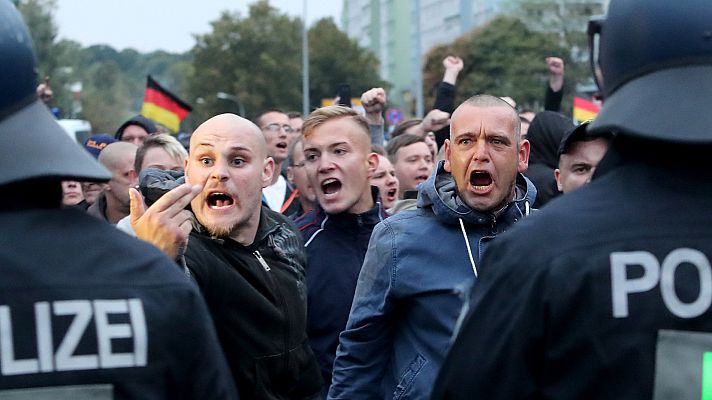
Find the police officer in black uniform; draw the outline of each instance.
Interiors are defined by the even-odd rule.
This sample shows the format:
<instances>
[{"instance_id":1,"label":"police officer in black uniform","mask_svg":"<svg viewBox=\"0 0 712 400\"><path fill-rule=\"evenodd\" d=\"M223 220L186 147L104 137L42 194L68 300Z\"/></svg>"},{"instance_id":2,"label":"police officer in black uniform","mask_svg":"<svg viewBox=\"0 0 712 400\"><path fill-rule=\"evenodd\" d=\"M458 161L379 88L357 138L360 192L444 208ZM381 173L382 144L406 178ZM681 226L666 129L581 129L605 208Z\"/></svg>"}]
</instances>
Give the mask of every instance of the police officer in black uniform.
<instances>
[{"instance_id":1,"label":"police officer in black uniform","mask_svg":"<svg viewBox=\"0 0 712 400\"><path fill-rule=\"evenodd\" d=\"M590 26L590 32L600 39L600 65L605 106L590 127L592 133L610 130L619 132L588 186L561 198L493 243L483 262L480 278L473 290L470 311L442 369L434 391L433 399L712 399L712 170L710 166L712 139L712 6L708 0L611 0L607 18Z\"/></svg>"},{"instance_id":2,"label":"police officer in black uniform","mask_svg":"<svg viewBox=\"0 0 712 400\"><path fill-rule=\"evenodd\" d=\"M66 135L36 95L37 77L30 36L17 11L9 0L0 0L0 188L0 308L0 398L25 399L236 399L237 395L205 304L197 289L174 263L155 248L129 236L79 210L60 208L62 180L108 181L112 175Z\"/></svg>"}]
</instances>

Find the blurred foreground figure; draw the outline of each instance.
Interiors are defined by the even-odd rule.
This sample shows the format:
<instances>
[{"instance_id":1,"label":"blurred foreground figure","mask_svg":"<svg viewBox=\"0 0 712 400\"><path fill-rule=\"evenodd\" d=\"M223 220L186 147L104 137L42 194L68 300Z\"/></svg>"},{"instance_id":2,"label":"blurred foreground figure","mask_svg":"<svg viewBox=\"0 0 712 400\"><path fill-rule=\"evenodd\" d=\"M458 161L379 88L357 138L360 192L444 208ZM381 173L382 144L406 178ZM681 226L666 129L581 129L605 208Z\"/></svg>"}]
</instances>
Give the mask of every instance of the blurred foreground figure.
<instances>
[{"instance_id":1,"label":"blurred foreground figure","mask_svg":"<svg viewBox=\"0 0 712 400\"><path fill-rule=\"evenodd\" d=\"M0 0L0 149L0 223L4 230L0 243L0 398L27 399L201 399L205 398L236 399L235 388L202 297L171 260L151 246L134 239L78 209L61 209L62 193L61 181L71 180L101 182L110 180L111 174L65 134L36 94L37 79L31 40L18 12L8 0Z\"/></svg>"}]
</instances>

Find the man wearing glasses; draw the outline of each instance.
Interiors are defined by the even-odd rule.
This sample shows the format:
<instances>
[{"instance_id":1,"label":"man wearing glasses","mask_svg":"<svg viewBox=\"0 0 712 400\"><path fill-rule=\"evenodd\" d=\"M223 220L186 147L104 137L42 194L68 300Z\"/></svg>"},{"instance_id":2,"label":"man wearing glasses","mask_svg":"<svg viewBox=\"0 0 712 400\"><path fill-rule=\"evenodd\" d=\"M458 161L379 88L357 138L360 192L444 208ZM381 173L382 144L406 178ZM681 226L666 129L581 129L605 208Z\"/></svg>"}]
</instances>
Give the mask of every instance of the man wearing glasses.
<instances>
[{"instance_id":1,"label":"man wearing glasses","mask_svg":"<svg viewBox=\"0 0 712 400\"><path fill-rule=\"evenodd\" d=\"M274 160L275 164L274 173L270 185L263 189L263 202L271 209L286 215L292 214L298 211L298 202L294 202L292 196L293 188L281 173L284 162L287 158L293 131L288 115L280 110L270 110L261 114L256 118L255 123L262 131L267 143L268 156Z\"/></svg>"}]
</instances>

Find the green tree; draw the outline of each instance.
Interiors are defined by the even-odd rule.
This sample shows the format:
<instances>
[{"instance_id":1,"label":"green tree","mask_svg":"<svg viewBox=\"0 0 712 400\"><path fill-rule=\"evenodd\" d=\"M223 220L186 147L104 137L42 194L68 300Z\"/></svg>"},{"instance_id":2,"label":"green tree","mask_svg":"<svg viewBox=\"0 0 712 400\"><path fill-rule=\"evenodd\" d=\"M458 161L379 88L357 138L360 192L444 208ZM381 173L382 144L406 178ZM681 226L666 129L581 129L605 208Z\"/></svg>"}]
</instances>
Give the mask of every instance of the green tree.
<instances>
[{"instance_id":1,"label":"green tree","mask_svg":"<svg viewBox=\"0 0 712 400\"><path fill-rule=\"evenodd\" d=\"M571 95L575 90L576 84L582 84L586 85L592 83L588 51L588 38L586 32L587 23L592 16L603 14L603 0L508 0L507 7L512 15L524 22L532 31L551 33L556 35L561 46L567 49L570 61L566 67L566 94Z\"/></svg>"},{"instance_id":2,"label":"green tree","mask_svg":"<svg viewBox=\"0 0 712 400\"><path fill-rule=\"evenodd\" d=\"M205 99L202 105L197 111L202 119L220 112L236 112L238 107L232 102L216 98L216 93L222 92L237 96L247 112L247 117L253 117L260 111L271 108L293 109L298 107L301 101L300 59L301 45L300 35L301 25L300 21L281 14L266 1L262 0L250 5L248 17L244 18L225 11L218 20L211 23L213 32L196 36L197 43L194 49L193 74L191 78L191 97Z\"/></svg>"},{"instance_id":3,"label":"green tree","mask_svg":"<svg viewBox=\"0 0 712 400\"><path fill-rule=\"evenodd\" d=\"M520 107L530 109L542 109L547 75L544 58L551 55L561 57L566 61L570 61L566 50L558 44L556 34L531 31L521 20L508 17L497 17L485 25L463 35L451 44L435 47L427 54L424 72L424 86L426 90L425 104L433 104L435 93L434 89L443 77L442 59L449 54L454 54L463 58L465 67L458 77L458 102L476 93L485 93L500 96L509 96L515 99Z\"/></svg>"},{"instance_id":4,"label":"green tree","mask_svg":"<svg viewBox=\"0 0 712 400\"><path fill-rule=\"evenodd\" d=\"M284 15L269 5L268 1L260 0L250 6L248 17L224 12L220 18L212 23L212 32L197 36L197 43L193 50L192 74L189 86L190 97L202 100L194 112L197 121L222 112L237 112L239 106L233 100L217 99L216 94L221 92L236 96L246 111L247 117L253 118L262 111L272 108L287 110L302 110L302 41L302 20ZM310 99L312 108L320 105L321 99L334 97L339 83L350 83L354 97L369 88L385 84L378 77L378 62L373 54L362 48L338 29L331 19L322 19L309 29L310 79Z\"/></svg>"},{"instance_id":5,"label":"green tree","mask_svg":"<svg viewBox=\"0 0 712 400\"><path fill-rule=\"evenodd\" d=\"M312 108L320 106L321 99L335 97L337 88L342 83L348 83L351 87L353 97L359 97L362 92L374 87L385 87L390 86L380 78L378 70L379 62L375 55L370 51L359 46L357 42L347 36L344 32L340 31L331 18L320 19L308 31L310 62L310 99Z\"/></svg>"}]
</instances>

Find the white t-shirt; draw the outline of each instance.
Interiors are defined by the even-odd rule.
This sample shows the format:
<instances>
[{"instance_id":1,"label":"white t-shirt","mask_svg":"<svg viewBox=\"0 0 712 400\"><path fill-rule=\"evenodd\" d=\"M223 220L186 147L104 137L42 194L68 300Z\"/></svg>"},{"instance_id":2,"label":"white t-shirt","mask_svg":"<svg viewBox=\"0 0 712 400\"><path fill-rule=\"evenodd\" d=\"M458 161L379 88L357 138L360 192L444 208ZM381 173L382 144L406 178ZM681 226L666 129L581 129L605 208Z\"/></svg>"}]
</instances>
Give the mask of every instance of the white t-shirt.
<instances>
[{"instance_id":1,"label":"white t-shirt","mask_svg":"<svg viewBox=\"0 0 712 400\"><path fill-rule=\"evenodd\" d=\"M277 181L273 184L263 189L263 195L266 202L270 209L277 212L280 212L282 205L283 205L286 193L287 185L286 181L282 175L280 174Z\"/></svg>"}]
</instances>

